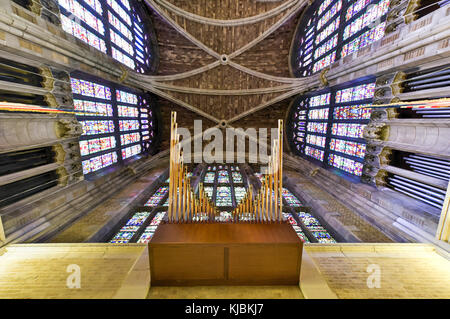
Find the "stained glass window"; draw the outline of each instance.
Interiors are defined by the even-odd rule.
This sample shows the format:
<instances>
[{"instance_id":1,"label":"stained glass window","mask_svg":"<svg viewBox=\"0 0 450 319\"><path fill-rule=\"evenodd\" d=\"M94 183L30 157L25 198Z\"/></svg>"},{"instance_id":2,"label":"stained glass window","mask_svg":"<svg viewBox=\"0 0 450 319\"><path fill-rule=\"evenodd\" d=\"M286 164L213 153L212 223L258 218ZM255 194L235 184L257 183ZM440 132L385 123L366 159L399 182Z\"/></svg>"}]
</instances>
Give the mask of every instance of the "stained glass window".
<instances>
[{"instance_id":1,"label":"stained glass window","mask_svg":"<svg viewBox=\"0 0 450 319\"><path fill-rule=\"evenodd\" d=\"M163 186L158 189L146 203L145 206L148 206L153 207L158 206L158 205L167 193L169 189L169 187L167 186Z\"/></svg>"},{"instance_id":2,"label":"stained glass window","mask_svg":"<svg viewBox=\"0 0 450 319\"><path fill-rule=\"evenodd\" d=\"M220 207L221 206L233 206L232 198L231 193L231 187L227 186L219 186L217 187L216 196L216 206Z\"/></svg>"},{"instance_id":3,"label":"stained glass window","mask_svg":"<svg viewBox=\"0 0 450 319\"><path fill-rule=\"evenodd\" d=\"M150 223L150 225L146 227L144 231L141 235L137 241L137 243L148 243L151 239L156 231L159 225L163 219L166 214L166 212L160 212L155 215L155 216Z\"/></svg>"},{"instance_id":4,"label":"stained glass window","mask_svg":"<svg viewBox=\"0 0 450 319\"><path fill-rule=\"evenodd\" d=\"M297 214L299 218L304 225L311 233L317 240L320 243L336 243L336 241L329 233L320 223L315 217L308 213L304 212L301 212Z\"/></svg>"},{"instance_id":5,"label":"stained glass window","mask_svg":"<svg viewBox=\"0 0 450 319\"><path fill-rule=\"evenodd\" d=\"M144 22L140 17L141 5L134 1L132 5L126 0L58 0L60 8L62 26L63 30L67 32L100 51L108 54L118 61L135 70L141 73L148 71L153 63L152 48L151 42L149 36L143 31L152 32L150 24Z\"/></svg>"},{"instance_id":6,"label":"stained glass window","mask_svg":"<svg viewBox=\"0 0 450 319\"><path fill-rule=\"evenodd\" d=\"M233 183L243 183L242 173L241 175L241 173L237 171L233 171L232 174Z\"/></svg>"},{"instance_id":7,"label":"stained glass window","mask_svg":"<svg viewBox=\"0 0 450 319\"><path fill-rule=\"evenodd\" d=\"M83 132L79 142L84 174L89 174L148 150L152 145L156 127L155 128L152 110L148 102L149 98L142 94L132 93L119 88L115 84L104 81L92 81L78 78L83 74L76 73L71 78L71 84L75 111ZM119 131L124 133L119 135Z\"/></svg>"},{"instance_id":8,"label":"stained glass window","mask_svg":"<svg viewBox=\"0 0 450 319\"><path fill-rule=\"evenodd\" d=\"M246 188L244 187L234 187L234 191L235 195L236 204L239 204L241 201L245 196L246 192Z\"/></svg>"},{"instance_id":9,"label":"stained glass window","mask_svg":"<svg viewBox=\"0 0 450 319\"><path fill-rule=\"evenodd\" d=\"M343 84L329 89L330 93L323 94L311 93L312 97L300 96L292 103L300 104L302 108L292 109L290 115L291 119L288 123L288 136L291 136L290 142L297 154L304 155L309 159L313 159L322 162L321 166L340 170L349 176L354 176L358 179L362 174L362 170L366 149L366 143L364 137L364 130L370 119L371 113L371 102L374 95L375 81L371 79L358 82L361 84ZM306 117L299 119L297 113L305 108ZM303 135L299 136L298 130L301 126Z\"/></svg>"},{"instance_id":10,"label":"stained glass window","mask_svg":"<svg viewBox=\"0 0 450 319\"><path fill-rule=\"evenodd\" d=\"M150 212L139 212L134 214L120 230L116 234L110 241L112 243L128 243L150 215Z\"/></svg>"},{"instance_id":11,"label":"stained glass window","mask_svg":"<svg viewBox=\"0 0 450 319\"><path fill-rule=\"evenodd\" d=\"M218 183L229 183L229 175L227 170L219 170L218 173Z\"/></svg>"},{"instance_id":12,"label":"stained glass window","mask_svg":"<svg viewBox=\"0 0 450 319\"><path fill-rule=\"evenodd\" d=\"M294 207L298 207L302 206L302 204L288 189L284 188L283 189L283 197L290 206Z\"/></svg>"},{"instance_id":13,"label":"stained glass window","mask_svg":"<svg viewBox=\"0 0 450 319\"><path fill-rule=\"evenodd\" d=\"M304 233L300 227L298 226L296 221L292 214L286 213L283 212L283 219L288 221L293 228L299 238L304 242L310 242L308 238Z\"/></svg>"},{"instance_id":14,"label":"stained glass window","mask_svg":"<svg viewBox=\"0 0 450 319\"><path fill-rule=\"evenodd\" d=\"M204 183L214 183L215 177L215 172L207 172L205 175L204 179Z\"/></svg>"},{"instance_id":15,"label":"stained glass window","mask_svg":"<svg viewBox=\"0 0 450 319\"><path fill-rule=\"evenodd\" d=\"M209 199L212 200L213 196L214 188L213 186L206 186L205 185L204 190Z\"/></svg>"},{"instance_id":16,"label":"stained glass window","mask_svg":"<svg viewBox=\"0 0 450 319\"><path fill-rule=\"evenodd\" d=\"M386 24L386 19L389 8L390 0L329 0L325 1L316 0L308 9L298 27L295 35L291 53L291 67L296 77L308 76L330 66L336 61L367 46L383 37Z\"/></svg>"}]
</instances>

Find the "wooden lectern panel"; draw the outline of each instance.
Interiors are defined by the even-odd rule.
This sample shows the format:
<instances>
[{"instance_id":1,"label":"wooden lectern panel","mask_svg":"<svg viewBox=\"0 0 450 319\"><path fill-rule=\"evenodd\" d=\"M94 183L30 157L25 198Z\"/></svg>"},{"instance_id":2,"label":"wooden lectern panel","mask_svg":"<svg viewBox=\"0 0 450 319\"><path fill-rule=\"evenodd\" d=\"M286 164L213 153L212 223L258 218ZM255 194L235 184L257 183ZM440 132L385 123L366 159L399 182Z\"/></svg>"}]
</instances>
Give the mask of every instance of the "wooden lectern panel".
<instances>
[{"instance_id":1,"label":"wooden lectern panel","mask_svg":"<svg viewBox=\"0 0 450 319\"><path fill-rule=\"evenodd\" d=\"M161 224L149 244L150 254L150 264L152 285L230 285L234 284L247 285L275 285L298 284L300 273L302 243L290 225L286 223L260 224L243 223L239 224L200 224Z\"/></svg>"}]
</instances>

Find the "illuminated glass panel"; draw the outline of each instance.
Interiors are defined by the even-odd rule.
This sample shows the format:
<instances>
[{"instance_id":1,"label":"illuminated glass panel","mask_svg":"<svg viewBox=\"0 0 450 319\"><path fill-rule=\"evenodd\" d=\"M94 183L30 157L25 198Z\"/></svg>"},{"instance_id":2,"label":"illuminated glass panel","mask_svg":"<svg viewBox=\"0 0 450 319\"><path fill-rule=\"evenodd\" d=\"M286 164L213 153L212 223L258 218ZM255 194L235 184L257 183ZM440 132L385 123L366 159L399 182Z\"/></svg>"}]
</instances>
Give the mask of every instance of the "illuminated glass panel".
<instances>
[{"instance_id":1,"label":"illuminated glass panel","mask_svg":"<svg viewBox=\"0 0 450 319\"><path fill-rule=\"evenodd\" d=\"M215 179L215 172L207 172L205 175L204 179L204 183L213 183Z\"/></svg>"},{"instance_id":2,"label":"illuminated glass panel","mask_svg":"<svg viewBox=\"0 0 450 319\"><path fill-rule=\"evenodd\" d=\"M380 40L384 36L384 32L386 24L387 23L383 22L376 27L367 31L348 43L343 45L341 53L341 56L344 57L359 50L360 49L374 42Z\"/></svg>"},{"instance_id":3,"label":"illuminated glass panel","mask_svg":"<svg viewBox=\"0 0 450 319\"><path fill-rule=\"evenodd\" d=\"M100 151L104 151L116 147L116 140L114 136L110 136L106 137L87 140L83 140L79 142L80 146L81 157L82 156L86 156Z\"/></svg>"},{"instance_id":4,"label":"illuminated glass panel","mask_svg":"<svg viewBox=\"0 0 450 319\"><path fill-rule=\"evenodd\" d=\"M348 20L352 18L354 16L360 11L368 5L372 0L358 0L349 6L346 12L346 20Z\"/></svg>"},{"instance_id":5,"label":"illuminated glass panel","mask_svg":"<svg viewBox=\"0 0 450 319\"><path fill-rule=\"evenodd\" d=\"M320 161L323 161L324 157L324 151L322 150L317 149L309 146L305 146L305 151L304 149L305 154L316 159Z\"/></svg>"},{"instance_id":6,"label":"illuminated glass panel","mask_svg":"<svg viewBox=\"0 0 450 319\"><path fill-rule=\"evenodd\" d=\"M144 25L144 21L138 16L138 8L141 4L135 3L131 7L128 1L104 0L58 0L60 6L62 27L65 31L69 33L104 53L111 55L116 60L141 73L150 68L152 55L150 40L148 36L144 31L149 24Z\"/></svg>"},{"instance_id":7,"label":"illuminated glass panel","mask_svg":"<svg viewBox=\"0 0 450 319\"><path fill-rule=\"evenodd\" d=\"M324 0L321 4L318 10L318 15L322 14L327 7L334 1L332 0Z\"/></svg>"},{"instance_id":8,"label":"illuminated glass panel","mask_svg":"<svg viewBox=\"0 0 450 319\"><path fill-rule=\"evenodd\" d=\"M312 107L314 107L326 105L330 104L330 99L331 95L330 93L326 93L324 94L318 95L310 98L309 106Z\"/></svg>"},{"instance_id":9,"label":"illuminated glass panel","mask_svg":"<svg viewBox=\"0 0 450 319\"><path fill-rule=\"evenodd\" d=\"M107 0L108 5L117 13L119 17L123 19L130 27L131 25L131 19L129 14L119 5L117 1L113 0ZM122 0L121 2L123 3Z\"/></svg>"},{"instance_id":10,"label":"illuminated glass panel","mask_svg":"<svg viewBox=\"0 0 450 319\"><path fill-rule=\"evenodd\" d=\"M338 17L332 21L327 27L316 36L315 43L318 44L322 42L324 40L339 28L340 22L340 17Z\"/></svg>"},{"instance_id":11,"label":"illuminated glass panel","mask_svg":"<svg viewBox=\"0 0 450 319\"><path fill-rule=\"evenodd\" d=\"M328 160L329 164L337 168L357 176L361 176L362 174L363 163L358 162L354 160L347 158L334 154L330 154Z\"/></svg>"},{"instance_id":12,"label":"illuminated glass panel","mask_svg":"<svg viewBox=\"0 0 450 319\"><path fill-rule=\"evenodd\" d=\"M71 83L72 93L79 94L84 96L97 98L102 99L111 100L111 90L109 87L105 86L92 82L75 78L71 78Z\"/></svg>"},{"instance_id":13,"label":"illuminated glass panel","mask_svg":"<svg viewBox=\"0 0 450 319\"><path fill-rule=\"evenodd\" d=\"M321 109L314 109L309 111L308 115L309 119L318 120L328 120L329 108L325 108Z\"/></svg>"},{"instance_id":14,"label":"illuminated glass panel","mask_svg":"<svg viewBox=\"0 0 450 319\"><path fill-rule=\"evenodd\" d=\"M350 23L344 28L343 39L345 40L357 33L364 28L377 19L381 18L382 16L386 14L389 8L389 0L382 0L380 3L369 6L364 14L354 20Z\"/></svg>"},{"instance_id":15,"label":"illuminated glass panel","mask_svg":"<svg viewBox=\"0 0 450 319\"><path fill-rule=\"evenodd\" d=\"M245 197L246 193L246 188L244 187L234 187L235 199L237 204L239 204L244 197Z\"/></svg>"},{"instance_id":16,"label":"illuminated glass panel","mask_svg":"<svg viewBox=\"0 0 450 319\"><path fill-rule=\"evenodd\" d=\"M81 126L82 124L82 128L83 132L82 135L93 135L100 134L113 133L114 131L114 125L113 121L103 121L99 120L101 121L80 121Z\"/></svg>"},{"instance_id":17,"label":"illuminated glass panel","mask_svg":"<svg viewBox=\"0 0 450 319\"><path fill-rule=\"evenodd\" d=\"M132 107L128 106L118 105L118 116L121 117L138 117L139 115L139 111L137 107Z\"/></svg>"},{"instance_id":18,"label":"illuminated glass panel","mask_svg":"<svg viewBox=\"0 0 450 319\"><path fill-rule=\"evenodd\" d=\"M371 104L363 104L361 105L355 105L339 107L335 107L333 117L334 115L334 119L341 120L369 120L370 118L372 109L370 108Z\"/></svg>"},{"instance_id":19,"label":"illuminated glass panel","mask_svg":"<svg viewBox=\"0 0 450 319\"><path fill-rule=\"evenodd\" d=\"M342 7L342 2L343 1L339 0L320 18L317 23L317 30L321 29L327 22L339 12Z\"/></svg>"},{"instance_id":20,"label":"illuminated glass panel","mask_svg":"<svg viewBox=\"0 0 450 319\"><path fill-rule=\"evenodd\" d=\"M138 103L138 99L136 94L131 93L119 90L116 90L116 98L118 102L120 102L132 104L136 105Z\"/></svg>"},{"instance_id":21,"label":"illuminated glass panel","mask_svg":"<svg viewBox=\"0 0 450 319\"><path fill-rule=\"evenodd\" d=\"M162 186L157 190L147 202L145 205L146 206L154 207L158 205L167 193L169 189L169 187L167 186Z\"/></svg>"},{"instance_id":22,"label":"illuminated glass panel","mask_svg":"<svg viewBox=\"0 0 450 319\"><path fill-rule=\"evenodd\" d=\"M213 186L206 186L203 188L206 195L207 195L210 200L212 200L213 196L214 188Z\"/></svg>"},{"instance_id":23,"label":"illuminated glass panel","mask_svg":"<svg viewBox=\"0 0 450 319\"><path fill-rule=\"evenodd\" d=\"M141 153L142 148L140 144L138 144L133 146L127 147L122 149L122 158L125 159L138 154Z\"/></svg>"},{"instance_id":24,"label":"illuminated glass panel","mask_svg":"<svg viewBox=\"0 0 450 319\"><path fill-rule=\"evenodd\" d=\"M365 99L373 98L374 93L375 89L375 83L368 83L370 84L366 84L360 85L346 89L340 90L336 92L336 103L340 103L357 101Z\"/></svg>"},{"instance_id":25,"label":"illuminated glass panel","mask_svg":"<svg viewBox=\"0 0 450 319\"><path fill-rule=\"evenodd\" d=\"M231 193L231 187L227 186L218 186L216 192L216 206L220 207L227 206L231 206L233 205Z\"/></svg>"},{"instance_id":26,"label":"illuminated glass panel","mask_svg":"<svg viewBox=\"0 0 450 319\"><path fill-rule=\"evenodd\" d=\"M323 136L309 134L307 136L307 141L305 141L309 144L319 146L323 148L325 147L326 138L327 137Z\"/></svg>"},{"instance_id":27,"label":"illuminated glass panel","mask_svg":"<svg viewBox=\"0 0 450 319\"><path fill-rule=\"evenodd\" d=\"M166 214L166 212L160 212L155 215L155 216L150 223L150 225L146 227L144 231L140 237L137 241L137 243L147 243L150 241Z\"/></svg>"},{"instance_id":28,"label":"illuminated glass panel","mask_svg":"<svg viewBox=\"0 0 450 319\"><path fill-rule=\"evenodd\" d=\"M138 120L120 120L119 123L119 130L122 131L126 131L137 130L140 128Z\"/></svg>"},{"instance_id":29,"label":"illuminated glass panel","mask_svg":"<svg viewBox=\"0 0 450 319\"><path fill-rule=\"evenodd\" d=\"M243 183L242 173L241 175L241 173L237 171L233 171L232 174L233 183Z\"/></svg>"},{"instance_id":30,"label":"illuminated glass panel","mask_svg":"<svg viewBox=\"0 0 450 319\"><path fill-rule=\"evenodd\" d=\"M321 45L315 50L314 57L316 59L320 57L332 49L337 45L338 41L338 34L336 34L330 39ZM331 61L334 62L334 61L335 60Z\"/></svg>"},{"instance_id":31,"label":"illuminated glass panel","mask_svg":"<svg viewBox=\"0 0 450 319\"><path fill-rule=\"evenodd\" d=\"M298 226L292 225L294 226L292 226L297 235L302 241L306 243L310 243L310 241L306 235L304 233L300 227Z\"/></svg>"},{"instance_id":32,"label":"illuminated glass panel","mask_svg":"<svg viewBox=\"0 0 450 319\"><path fill-rule=\"evenodd\" d=\"M332 127L332 134L336 136L341 136L355 138L363 138L363 133L364 127L367 125L359 124L335 123L334 123Z\"/></svg>"},{"instance_id":33,"label":"illuminated glass panel","mask_svg":"<svg viewBox=\"0 0 450 319\"><path fill-rule=\"evenodd\" d=\"M105 41L88 30L75 21L61 14L61 19L62 29L66 32L71 34L86 43L100 51L106 54L106 46Z\"/></svg>"},{"instance_id":34,"label":"illuminated glass panel","mask_svg":"<svg viewBox=\"0 0 450 319\"><path fill-rule=\"evenodd\" d=\"M288 189L284 188L283 189L283 197L290 206L294 207L298 207L302 206L302 204Z\"/></svg>"},{"instance_id":35,"label":"illuminated glass panel","mask_svg":"<svg viewBox=\"0 0 450 319\"><path fill-rule=\"evenodd\" d=\"M229 183L229 175L227 170L219 170L218 173L218 183Z\"/></svg>"},{"instance_id":36,"label":"illuminated glass panel","mask_svg":"<svg viewBox=\"0 0 450 319\"><path fill-rule=\"evenodd\" d=\"M333 51L333 52L329 54L315 63L313 68L313 72L319 71L320 70L334 62L336 57L336 51Z\"/></svg>"},{"instance_id":37,"label":"illuminated glass panel","mask_svg":"<svg viewBox=\"0 0 450 319\"><path fill-rule=\"evenodd\" d=\"M84 174L86 174L97 171L101 169L111 165L117 162L117 154L116 152L112 152L102 155L93 157L87 160L82 161L83 173Z\"/></svg>"},{"instance_id":38,"label":"illuminated glass panel","mask_svg":"<svg viewBox=\"0 0 450 319\"><path fill-rule=\"evenodd\" d=\"M308 132L319 133L325 134L327 129L327 123L319 122L309 122L307 126L307 130Z\"/></svg>"},{"instance_id":39,"label":"illuminated glass panel","mask_svg":"<svg viewBox=\"0 0 450 319\"><path fill-rule=\"evenodd\" d=\"M136 132L137 133L133 133L125 134L121 135L121 145L125 145L135 143L140 141L140 134Z\"/></svg>"},{"instance_id":40,"label":"illuminated glass panel","mask_svg":"<svg viewBox=\"0 0 450 319\"><path fill-rule=\"evenodd\" d=\"M74 99L74 108L77 113L75 114L82 116L98 116L113 117L113 109L111 104L91 101L84 100Z\"/></svg>"},{"instance_id":41,"label":"illuminated glass panel","mask_svg":"<svg viewBox=\"0 0 450 319\"><path fill-rule=\"evenodd\" d=\"M334 151L361 158L364 158L366 149L366 145L365 143L361 143L350 141L332 138L330 144L330 149Z\"/></svg>"},{"instance_id":42,"label":"illuminated glass panel","mask_svg":"<svg viewBox=\"0 0 450 319\"><path fill-rule=\"evenodd\" d=\"M320 243L336 243L336 241L320 223L315 217L308 213L304 212L301 212L297 214L299 218L306 227L317 240Z\"/></svg>"}]
</instances>

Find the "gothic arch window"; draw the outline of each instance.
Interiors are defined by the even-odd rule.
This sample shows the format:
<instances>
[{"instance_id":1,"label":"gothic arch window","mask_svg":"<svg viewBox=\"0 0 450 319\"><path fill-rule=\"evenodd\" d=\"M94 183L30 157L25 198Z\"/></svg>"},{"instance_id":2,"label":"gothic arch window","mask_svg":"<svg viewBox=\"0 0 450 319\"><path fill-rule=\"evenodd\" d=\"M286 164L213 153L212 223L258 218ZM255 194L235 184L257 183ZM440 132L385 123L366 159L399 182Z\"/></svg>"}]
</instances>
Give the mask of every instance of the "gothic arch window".
<instances>
[{"instance_id":1,"label":"gothic arch window","mask_svg":"<svg viewBox=\"0 0 450 319\"><path fill-rule=\"evenodd\" d=\"M326 0L324 1L315 1L305 13L298 26L291 52L291 68L296 77L308 76L323 69L339 59L351 54L384 37L385 23L390 0Z\"/></svg>"},{"instance_id":2,"label":"gothic arch window","mask_svg":"<svg viewBox=\"0 0 450 319\"><path fill-rule=\"evenodd\" d=\"M287 129L287 134L292 151L297 154L325 168L331 169L337 173L359 181L362 171L366 147L366 143L363 137L363 131L370 119L371 113L370 107L374 93L375 81L373 77L333 87L328 89L299 96L293 101L290 112Z\"/></svg>"},{"instance_id":3,"label":"gothic arch window","mask_svg":"<svg viewBox=\"0 0 450 319\"><path fill-rule=\"evenodd\" d=\"M74 106L79 121L83 128L83 133L80 139L80 151L82 158L83 173L87 175L122 162L139 154L149 152L154 145L157 128L157 124L154 103L149 95L139 91L102 80L85 76L79 73L72 73L71 82Z\"/></svg>"},{"instance_id":4,"label":"gothic arch window","mask_svg":"<svg viewBox=\"0 0 450 319\"><path fill-rule=\"evenodd\" d=\"M151 34L153 30L145 11L144 7L137 1L130 2L127 0L58 0L61 14L61 22L63 30L67 32L100 51L111 56L116 60L131 68L141 73L146 73L152 70L154 62L154 46L152 45Z\"/></svg>"}]
</instances>

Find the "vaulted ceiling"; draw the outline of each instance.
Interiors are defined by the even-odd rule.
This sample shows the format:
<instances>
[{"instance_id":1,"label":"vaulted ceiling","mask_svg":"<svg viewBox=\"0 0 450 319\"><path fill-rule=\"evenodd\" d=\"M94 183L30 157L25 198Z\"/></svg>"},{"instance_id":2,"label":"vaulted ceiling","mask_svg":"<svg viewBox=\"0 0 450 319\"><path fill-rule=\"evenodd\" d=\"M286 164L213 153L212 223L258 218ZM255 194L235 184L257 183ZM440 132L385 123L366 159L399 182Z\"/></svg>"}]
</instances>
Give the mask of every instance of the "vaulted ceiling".
<instances>
[{"instance_id":1,"label":"vaulted ceiling","mask_svg":"<svg viewBox=\"0 0 450 319\"><path fill-rule=\"evenodd\" d=\"M276 127L276 120L284 115L292 98L305 89L305 80L292 77L289 70L289 53L292 39L298 22L303 10L307 4L307 0L223 0L219 1L201 0L145 0L150 9L158 41L160 62L157 74L145 77L152 85L151 91L159 96L165 130L169 129L170 110L177 110L184 114L178 118L183 120L185 127L191 127L194 119L204 119L204 128L217 125L224 121L230 126L249 127ZM168 144L163 141L163 149Z\"/></svg>"}]
</instances>

